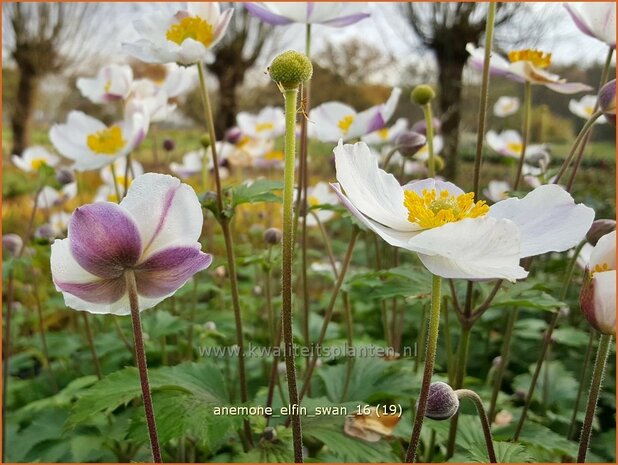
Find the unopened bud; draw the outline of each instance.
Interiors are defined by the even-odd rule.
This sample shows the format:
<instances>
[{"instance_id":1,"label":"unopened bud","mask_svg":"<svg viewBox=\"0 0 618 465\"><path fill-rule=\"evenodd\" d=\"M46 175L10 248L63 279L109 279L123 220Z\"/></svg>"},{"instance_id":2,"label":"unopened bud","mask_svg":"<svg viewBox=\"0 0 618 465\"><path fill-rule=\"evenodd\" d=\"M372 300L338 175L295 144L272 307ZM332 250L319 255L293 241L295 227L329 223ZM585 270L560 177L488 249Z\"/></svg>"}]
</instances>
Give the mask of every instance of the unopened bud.
<instances>
[{"instance_id":1,"label":"unopened bud","mask_svg":"<svg viewBox=\"0 0 618 465\"><path fill-rule=\"evenodd\" d=\"M428 85L419 85L414 88L411 93L410 97L413 102L421 106L425 105L435 98L435 93L433 89Z\"/></svg>"},{"instance_id":2,"label":"unopened bud","mask_svg":"<svg viewBox=\"0 0 618 465\"><path fill-rule=\"evenodd\" d=\"M50 224L46 223L37 228L34 234L34 237L39 240L43 240L44 241L49 242L55 238L55 233L54 229Z\"/></svg>"},{"instance_id":3,"label":"unopened bud","mask_svg":"<svg viewBox=\"0 0 618 465\"><path fill-rule=\"evenodd\" d=\"M428 418L436 420L444 420L449 419L455 415L459 408L459 400L457 395L453 389L448 384L441 382L435 382L430 385L427 404L427 409L425 415Z\"/></svg>"},{"instance_id":4,"label":"unopened bud","mask_svg":"<svg viewBox=\"0 0 618 465\"><path fill-rule=\"evenodd\" d=\"M10 233L2 236L2 244L3 248L8 254L12 256L16 256L21 250L23 246L23 241L21 237L16 234Z\"/></svg>"},{"instance_id":5,"label":"unopened bud","mask_svg":"<svg viewBox=\"0 0 618 465\"><path fill-rule=\"evenodd\" d=\"M264 240L267 244L272 245L276 245L280 243L281 243L282 237L282 233L279 229L275 228L268 228L264 233Z\"/></svg>"},{"instance_id":6,"label":"unopened bud","mask_svg":"<svg viewBox=\"0 0 618 465\"><path fill-rule=\"evenodd\" d=\"M204 330L209 331L216 331L217 327L215 322L211 321L209 321L204 324Z\"/></svg>"},{"instance_id":7,"label":"unopened bud","mask_svg":"<svg viewBox=\"0 0 618 465\"><path fill-rule=\"evenodd\" d=\"M272 442L276 440L277 438L277 433L275 428L271 427L266 427L263 432L262 434L262 438L266 441Z\"/></svg>"},{"instance_id":8,"label":"unopened bud","mask_svg":"<svg viewBox=\"0 0 618 465\"><path fill-rule=\"evenodd\" d=\"M290 50L282 53L274 58L268 70L270 76L273 81L280 84L284 89L291 90L299 87L299 85L311 78L313 71L312 63L306 55L295 51Z\"/></svg>"},{"instance_id":9,"label":"unopened bud","mask_svg":"<svg viewBox=\"0 0 618 465\"><path fill-rule=\"evenodd\" d=\"M211 146L212 142L212 141L209 135L207 134L203 134L200 139L200 143L204 149L207 149Z\"/></svg>"},{"instance_id":10,"label":"unopened bud","mask_svg":"<svg viewBox=\"0 0 618 465\"><path fill-rule=\"evenodd\" d=\"M277 366L277 373L281 375L286 373L286 366L285 362L279 362Z\"/></svg>"},{"instance_id":11,"label":"unopened bud","mask_svg":"<svg viewBox=\"0 0 618 465\"><path fill-rule=\"evenodd\" d=\"M396 145L398 150L402 156L407 157L411 157L419 151L427 142L426 137L423 135L416 132L410 131L405 131L397 137L396 141Z\"/></svg>"},{"instance_id":12,"label":"unopened bud","mask_svg":"<svg viewBox=\"0 0 618 465\"><path fill-rule=\"evenodd\" d=\"M427 132L427 124L424 118L416 123L409 129L412 131L426 136ZM432 125L434 134L439 133L441 129L441 121L437 118L432 118Z\"/></svg>"},{"instance_id":13,"label":"unopened bud","mask_svg":"<svg viewBox=\"0 0 618 465\"><path fill-rule=\"evenodd\" d=\"M175 143L173 139L167 138L163 140L163 149L166 151L170 152L174 150L175 148Z\"/></svg>"},{"instance_id":14,"label":"unopened bud","mask_svg":"<svg viewBox=\"0 0 618 465\"><path fill-rule=\"evenodd\" d=\"M236 144L242 139L243 135L241 130L237 127L232 127L225 132L224 136L224 140L232 144Z\"/></svg>"},{"instance_id":15,"label":"unopened bud","mask_svg":"<svg viewBox=\"0 0 618 465\"><path fill-rule=\"evenodd\" d=\"M502 362L502 357L500 356L496 356L492 361L492 367L497 368L498 368L501 366Z\"/></svg>"},{"instance_id":16,"label":"unopened bud","mask_svg":"<svg viewBox=\"0 0 618 465\"><path fill-rule=\"evenodd\" d=\"M60 185L64 186L72 183L75 182L75 178L74 173L67 169L59 169L56 173L56 179Z\"/></svg>"},{"instance_id":17,"label":"unopened bud","mask_svg":"<svg viewBox=\"0 0 618 465\"><path fill-rule=\"evenodd\" d=\"M604 115L609 122L615 127L616 125L616 80L614 79L603 86L599 92L598 97L599 108L602 110Z\"/></svg>"},{"instance_id":18,"label":"unopened bud","mask_svg":"<svg viewBox=\"0 0 618 465\"><path fill-rule=\"evenodd\" d=\"M226 270L224 266L223 265L216 267L214 271L215 275L219 278L222 278L226 277Z\"/></svg>"},{"instance_id":19,"label":"unopened bud","mask_svg":"<svg viewBox=\"0 0 618 465\"><path fill-rule=\"evenodd\" d=\"M587 241L595 247L600 238L610 233L616 229L616 221L611 219L601 219L593 222L586 236Z\"/></svg>"}]
</instances>

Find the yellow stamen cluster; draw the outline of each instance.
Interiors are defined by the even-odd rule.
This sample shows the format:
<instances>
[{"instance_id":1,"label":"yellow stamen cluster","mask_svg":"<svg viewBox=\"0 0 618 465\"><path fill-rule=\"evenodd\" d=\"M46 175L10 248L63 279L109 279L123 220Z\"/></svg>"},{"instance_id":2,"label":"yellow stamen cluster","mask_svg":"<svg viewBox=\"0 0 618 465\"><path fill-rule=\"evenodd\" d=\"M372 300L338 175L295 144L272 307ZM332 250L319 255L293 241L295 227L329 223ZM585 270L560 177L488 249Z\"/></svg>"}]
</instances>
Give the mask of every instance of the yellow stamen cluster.
<instances>
[{"instance_id":1,"label":"yellow stamen cluster","mask_svg":"<svg viewBox=\"0 0 618 465\"><path fill-rule=\"evenodd\" d=\"M122 137L122 129L118 126L112 126L87 136L87 145L95 154L114 155L125 146L126 142Z\"/></svg>"},{"instance_id":2,"label":"yellow stamen cluster","mask_svg":"<svg viewBox=\"0 0 618 465\"><path fill-rule=\"evenodd\" d=\"M107 94L109 92L111 88L112 82L111 80L107 80L104 86L104 90Z\"/></svg>"},{"instance_id":3,"label":"yellow stamen cluster","mask_svg":"<svg viewBox=\"0 0 618 465\"><path fill-rule=\"evenodd\" d=\"M450 194L450 192L443 190L438 194L436 189L424 189L421 195L413 191L405 191L404 205L408 210L408 220L425 229L441 226L447 223L459 221L466 218L476 218L484 215L490 210L485 201L474 202L474 193L468 193L457 196Z\"/></svg>"},{"instance_id":4,"label":"yellow stamen cluster","mask_svg":"<svg viewBox=\"0 0 618 465\"><path fill-rule=\"evenodd\" d=\"M507 148L513 153L520 154L523 148L523 144L521 143L507 143Z\"/></svg>"},{"instance_id":5,"label":"yellow stamen cluster","mask_svg":"<svg viewBox=\"0 0 618 465\"><path fill-rule=\"evenodd\" d=\"M31 160L30 164L33 170L37 170L43 166L47 164L45 159L41 158L35 158Z\"/></svg>"},{"instance_id":6,"label":"yellow stamen cluster","mask_svg":"<svg viewBox=\"0 0 618 465\"><path fill-rule=\"evenodd\" d=\"M284 152L275 150L273 151L267 152L264 156L265 161L266 160L284 160L285 156Z\"/></svg>"},{"instance_id":7,"label":"yellow stamen cluster","mask_svg":"<svg viewBox=\"0 0 618 465\"><path fill-rule=\"evenodd\" d=\"M389 135L389 129L387 128L383 128L379 130L378 129L378 134L381 139L383 140L387 140Z\"/></svg>"},{"instance_id":8,"label":"yellow stamen cluster","mask_svg":"<svg viewBox=\"0 0 618 465\"><path fill-rule=\"evenodd\" d=\"M317 197L313 196L308 196L307 201L309 206L312 207L316 206L321 204L320 200Z\"/></svg>"},{"instance_id":9,"label":"yellow stamen cluster","mask_svg":"<svg viewBox=\"0 0 618 465\"><path fill-rule=\"evenodd\" d=\"M189 16L184 18L178 23L172 25L166 32L166 39L180 45L187 39L192 39L203 44L204 46L208 48L214 39L213 26L202 18Z\"/></svg>"},{"instance_id":10,"label":"yellow stamen cluster","mask_svg":"<svg viewBox=\"0 0 618 465\"><path fill-rule=\"evenodd\" d=\"M604 272L609 271L609 267L608 263L602 263L594 266L592 273Z\"/></svg>"},{"instance_id":11,"label":"yellow stamen cluster","mask_svg":"<svg viewBox=\"0 0 618 465\"><path fill-rule=\"evenodd\" d=\"M338 126L341 130L344 135L348 135L347 134L354 120L355 116L353 115L347 115L338 122Z\"/></svg>"},{"instance_id":12,"label":"yellow stamen cluster","mask_svg":"<svg viewBox=\"0 0 618 465\"><path fill-rule=\"evenodd\" d=\"M524 49L522 50L515 50L508 53L508 58L511 63L522 61L528 61L533 65L538 68L548 68L551 64L551 53L544 52L539 50L529 49Z\"/></svg>"},{"instance_id":13,"label":"yellow stamen cluster","mask_svg":"<svg viewBox=\"0 0 618 465\"><path fill-rule=\"evenodd\" d=\"M257 133L258 132L262 132L272 130L274 129L274 124L271 122L264 122L262 123L257 123L255 128Z\"/></svg>"}]
</instances>

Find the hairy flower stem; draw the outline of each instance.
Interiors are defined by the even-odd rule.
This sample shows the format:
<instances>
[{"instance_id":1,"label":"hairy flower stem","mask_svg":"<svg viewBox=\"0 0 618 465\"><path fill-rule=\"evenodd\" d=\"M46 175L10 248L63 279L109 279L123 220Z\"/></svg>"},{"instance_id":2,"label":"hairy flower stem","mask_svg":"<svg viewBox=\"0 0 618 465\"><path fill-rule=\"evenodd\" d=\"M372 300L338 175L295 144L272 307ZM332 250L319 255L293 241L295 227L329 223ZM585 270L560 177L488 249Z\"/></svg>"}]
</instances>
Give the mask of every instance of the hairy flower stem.
<instances>
[{"instance_id":1,"label":"hairy flower stem","mask_svg":"<svg viewBox=\"0 0 618 465\"><path fill-rule=\"evenodd\" d=\"M96 376L100 381L102 378L102 373L99 359L95 348L93 336L91 328L89 323L88 314L85 312L81 312L84 324L85 331L89 347L93 361Z\"/></svg>"},{"instance_id":2,"label":"hairy flower stem","mask_svg":"<svg viewBox=\"0 0 618 465\"><path fill-rule=\"evenodd\" d=\"M482 400L476 392L466 389L460 389L455 391L455 393L459 399L467 398L473 401L476 407L482 426L483 432L485 439L490 463L497 463L497 461L489 421L484 408Z\"/></svg>"},{"instance_id":3,"label":"hairy flower stem","mask_svg":"<svg viewBox=\"0 0 618 465\"><path fill-rule=\"evenodd\" d=\"M480 187L480 173L482 161L483 149L483 144L485 137L485 131L490 74L488 65L490 61L493 39L494 28L497 2L490 2L488 8L485 36L485 53L481 87L476 148L474 167L473 189L475 200L478 196Z\"/></svg>"},{"instance_id":4,"label":"hairy flower stem","mask_svg":"<svg viewBox=\"0 0 618 465\"><path fill-rule=\"evenodd\" d=\"M596 408L603 380L605 368L610 349L613 336L608 334L602 334L600 337L597 352L588 399L586 413L580 437L579 448L578 452L577 463L583 463L585 462L591 436L593 422Z\"/></svg>"},{"instance_id":5,"label":"hairy flower stem","mask_svg":"<svg viewBox=\"0 0 618 465\"><path fill-rule=\"evenodd\" d=\"M296 372L294 355L293 328L293 304L292 287L293 249L293 201L295 158L295 134L298 88L284 90L286 127L285 140L284 188L283 197L282 268L282 326L289 399L292 409L300 406L296 380ZM296 463L303 463L302 446L302 431L300 415L295 410L291 416L293 438L294 458Z\"/></svg>"},{"instance_id":6,"label":"hairy flower stem","mask_svg":"<svg viewBox=\"0 0 618 465\"><path fill-rule=\"evenodd\" d=\"M336 279L338 275L338 271L335 258L333 252L331 244L327 233L325 229L323 224L316 213L313 211L309 212L314 218L318 226L323 239L324 245L326 248L327 254L329 258L329 261L333 270L333 273Z\"/></svg>"},{"instance_id":7,"label":"hairy flower stem","mask_svg":"<svg viewBox=\"0 0 618 465\"><path fill-rule=\"evenodd\" d=\"M496 403L506 368L508 364L513 333L518 314L518 309L514 308L509 313L504 336L499 365L493 381L493 386L488 415L490 423L494 421L496 412Z\"/></svg>"},{"instance_id":8,"label":"hairy flower stem","mask_svg":"<svg viewBox=\"0 0 618 465\"><path fill-rule=\"evenodd\" d=\"M433 129L433 120L432 116L431 103L426 103L428 104L422 105L422 108L424 115L426 123L426 133L428 153L428 177L431 178L435 177L435 157L433 143L434 130ZM405 164L405 160L401 163Z\"/></svg>"},{"instance_id":9,"label":"hairy flower stem","mask_svg":"<svg viewBox=\"0 0 618 465\"><path fill-rule=\"evenodd\" d=\"M441 278L433 274L432 281L431 314L430 312L424 372L411 438L407 451L405 459L405 463L413 463L416 458L417 450L420 440L420 436L424 418L426 413L429 390L437 351L437 346L440 322L441 290Z\"/></svg>"},{"instance_id":10,"label":"hairy flower stem","mask_svg":"<svg viewBox=\"0 0 618 465\"><path fill-rule=\"evenodd\" d=\"M197 279L193 278L193 283L191 297L191 304L189 322L188 334L187 338L188 342L187 349L188 350L187 354L190 361L193 361L194 355L193 341L194 335L195 318L197 310Z\"/></svg>"},{"instance_id":11,"label":"hairy flower stem","mask_svg":"<svg viewBox=\"0 0 618 465\"><path fill-rule=\"evenodd\" d=\"M216 146L216 138L212 108L207 88L203 63L197 63L200 85L200 90L206 122L211 143L211 151L213 159L213 169L215 182L217 209L218 213L217 218L221 226L224 238L230 283L232 302L235 320L236 342L239 348L238 357L240 393L241 401L244 405L249 399L247 387L245 361L243 327L235 260L233 238L230 228L229 218L224 214L223 195L219 171L219 164ZM245 450L249 449L246 444L253 445L251 429L249 421L245 419L243 423L245 436L243 440Z\"/></svg>"},{"instance_id":12,"label":"hairy flower stem","mask_svg":"<svg viewBox=\"0 0 618 465\"><path fill-rule=\"evenodd\" d=\"M135 276L132 270L125 271L125 277L130 306L133 330L135 351L135 356L139 374L146 420L153 459L154 463L162 463L162 459L159 445L154 411L148 377L147 363L142 333L139 306L139 300L135 278Z\"/></svg>"},{"instance_id":13,"label":"hairy flower stem","mask_svg":"<svg viewBox=\"0 0 618 465\"><path fill-rule=\"evenodd\" d=\"M572 440L576 429L577 419L577 413L578 415L582 395L584 390L584 383L580 381L574 407L573 414L571 420L568 434L567 435L567 439ZM583 380L588 378L588 373L592 355L592 350L594 343L596 332L591 329L589 340L584 358L584 362L581 374L579 379Z\"/></svg>"},{"instance_id":14,"label":"hairy flower stem","mask_svg":"<svg viewBox=\"0 0 618 465\"><path fill-rule=\"evenodd\" d=\"M456 364L455 380L453 384L454 389L459 389L463 386L463 382L465 375L468 357L469 344L471 332L472 323L467 323L463 322L457 351L458 357ZM452 417L449 432L449 436L447 446L447 457L449 458L453 456L457 432L458 420L459 416L456 414Z\"/></svg>"},{"instance_id":15,"label":"hairy flower stem","mask_svg":"<svg viewBox=\"0 0 618 465\"><path fill-rule=\"evenodd\" d=\"M527 413L531 403L540 373L550 345L553 332L557 324L561 312L556 311L552 316L543 339L543 345L532 376L530 387L526 396L523 409L513 437L514 442L518 440L527 417ZM560 301L564 301L566 297L576 264L578 256L586 241L582 241L576 248L567 268L560 296Z\"/></svg>"},{"instance_id":16,"label":"hairy flower stem","mask_svg":"<svg viewBox=\"0 0 618 465\"><path fill-rule=\"evenodd\" d=\"M5 322L6 331L3 340L4 344L3 351L2 376L2 459L2 463L5 463L6 449L6 414L7 396L9 369L9 362L11 346L11 331L13 307L14 287L14 278L13 271L10 269L8 276L6 310L6 317Z\"/></svg>"},{"instance_id":17,"label":"hairy flower stem","mask_svg":"<svg viewBox=\"0 0 618 465\"><path fill-rule=\"evenodd\" d=\"M345 291L342 296L343 298L346 327L346 331L348 350L350 350L353 346L353 320L349 296ZM348 354L347 359L347 364L346 375L340 399L340 402L344 402L347 396L355 361L354 357Z\"/></svg>"},{"instance_id":18,"label":"hairy flower stem","mask_svg":"<svg viewBox=\"0 0 618 465\"><path fill-rule=\"evenodd\" d=\"M523 112L522 146L520 157L518 164L515 180L513 184L513 190L517 190L521 181L526 151L529 140L532 105L532 86L530 82L525 82L524 85Z\"/></svg>"}]
</instances>

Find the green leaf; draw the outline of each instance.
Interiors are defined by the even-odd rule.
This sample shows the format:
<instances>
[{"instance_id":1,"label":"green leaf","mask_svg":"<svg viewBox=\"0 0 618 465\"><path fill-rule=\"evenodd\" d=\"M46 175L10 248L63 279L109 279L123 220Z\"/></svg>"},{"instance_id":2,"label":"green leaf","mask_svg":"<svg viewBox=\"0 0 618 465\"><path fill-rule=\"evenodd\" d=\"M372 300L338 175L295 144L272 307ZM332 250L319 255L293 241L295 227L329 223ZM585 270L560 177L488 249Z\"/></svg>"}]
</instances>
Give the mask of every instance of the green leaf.
<instances>
[{"instance_id":1,"label":"green leaf","mask_svg":"<svg viewBox=\"0 0 618 465\"><path fill-rule=\"evenodd\" d=\"M494 446L497 462L498 463L529 463L534 461L534 458L528 453L523 445L506 442L494 442ZM466 455L472 462L485 463L490 463L485 440L481 443L477 443L471 444L469 451Z\"/></svg>"},{"instance_id":2,"label":"green leaf","mask_svg":"<svg viewBox=\"0 0 618 465\"><path fill-rule=\"evenodd\" d=\"M565 369L564 365L558 361L552 361L544 364L534 392L533 399L540 402L545 398L548 406L558 406L563 405L567 408L570 408L576 397L579 384L573 375ZM514 388L523 390L525 393L529 390L535 365L531 365L529 368L530 373L516 376L513 381ZM549 381L545 387L545 380Z\"/></svg>"},{"instance_id":3,"label":"green leaf","mask_svg":"<svg viewBox=\"0 0 618 465\"><path fill-rule=\"evenodd\" d=\"M519 443L528 444L558 455L568 455L576 458L578 446L577 442L569 441L563 436L540 424L531 421L527 421L523 429L519 438ZM510 440L515 432L516 421L507 426L502 428L494 428L493 432L495 440Z\"/></svg>"},{"instance_id":4,"label":"green leaf","mask_svg":"<svg viewBox=\"0 0 618 465\"><path fill-rule=\"evenodd\" d=\"M506 291L498 294L491 304L493 308L500 307L511 307L535 309L547 311L555 311L559 308L566 306L566 304L555 298L546 292L545 289L541 283L536 283L520 282L509 287Z\"/></svg>"},{"instance_id":5,"label":"green leaf","mask_svg":"<svg viewBox=\"0 0 618 465\"><path fill-rule=\"evenodd\" d=\"M243 184L231 188L232 201L233 207L246 203L267 202L281 202L281 198L273 192L283 190L283 182L263 179L254 181L251 185Z\"/></svg>"}]
</instances>

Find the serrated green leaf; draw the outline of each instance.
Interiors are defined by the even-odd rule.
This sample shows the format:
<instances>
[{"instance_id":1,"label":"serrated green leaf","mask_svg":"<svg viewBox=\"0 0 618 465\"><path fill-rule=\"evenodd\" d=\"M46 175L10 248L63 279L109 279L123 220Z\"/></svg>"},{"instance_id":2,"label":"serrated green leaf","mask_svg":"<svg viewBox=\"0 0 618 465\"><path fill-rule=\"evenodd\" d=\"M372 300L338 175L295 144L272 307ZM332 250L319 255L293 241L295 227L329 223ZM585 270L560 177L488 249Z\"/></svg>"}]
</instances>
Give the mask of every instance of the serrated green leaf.
<instances>
[{"instance_id":1,"label":"serrated green leaf","mask_svg":"<svg viewBox=\"0 0 618 465\"><path fill-rule=\"evenodd\" d=\"M281 202L281 198L273 192L283 190L283 183L279 181L260 179L249 185L243 184L234 187L230 189L232 197L233 207L246 203L267 202Z\"/></svg>"},{"instance_id":2,"label":"serrated green leaf","mask_svg":"<svg viewBox=\"0 0 618 465\"><path fill-rule=\"evenodd\" d=\"M497 463L529 463L534 461L533 457L528 453L523 445L514 443L504 442L493 442L497 461ZM470 445L471 447L466 455L472 462L485 463L490 463L485 440L481 443L475 443Z\"/></svg>"}]
</instances>

